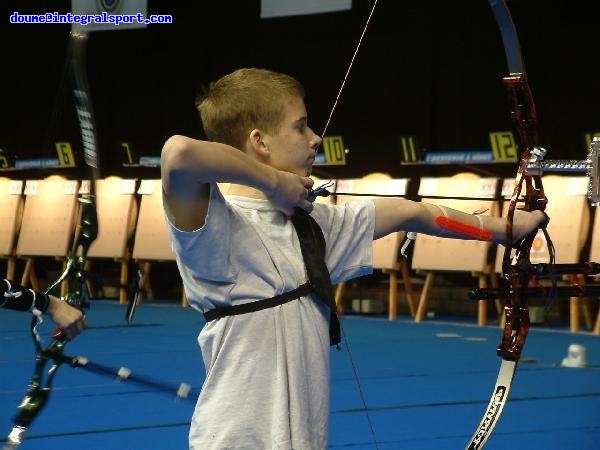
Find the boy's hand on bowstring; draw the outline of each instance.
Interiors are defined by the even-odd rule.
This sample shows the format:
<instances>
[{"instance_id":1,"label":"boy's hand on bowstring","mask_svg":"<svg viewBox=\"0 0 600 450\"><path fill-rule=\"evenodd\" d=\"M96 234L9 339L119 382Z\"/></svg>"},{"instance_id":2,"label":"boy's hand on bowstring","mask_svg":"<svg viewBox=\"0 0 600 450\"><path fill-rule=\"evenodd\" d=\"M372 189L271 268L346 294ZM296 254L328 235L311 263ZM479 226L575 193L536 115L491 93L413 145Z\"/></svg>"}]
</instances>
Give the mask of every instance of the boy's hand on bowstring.
<instances>
[{"instance_id":1,"label":"boy's hand on bowstring","mask_svg":"<svg viewBox=\"0 0 600 450\"><path fill-rule=\"evenodd\" d=\"M313 208L313 203L309 199L310 188L313 186L314 182L311 178L297 175L289 172L279 171L276 185L272 192L268 196L278 209L290 217L294 212L294 208L298 207L310 213Z\"/></svg>"}]
</instances>

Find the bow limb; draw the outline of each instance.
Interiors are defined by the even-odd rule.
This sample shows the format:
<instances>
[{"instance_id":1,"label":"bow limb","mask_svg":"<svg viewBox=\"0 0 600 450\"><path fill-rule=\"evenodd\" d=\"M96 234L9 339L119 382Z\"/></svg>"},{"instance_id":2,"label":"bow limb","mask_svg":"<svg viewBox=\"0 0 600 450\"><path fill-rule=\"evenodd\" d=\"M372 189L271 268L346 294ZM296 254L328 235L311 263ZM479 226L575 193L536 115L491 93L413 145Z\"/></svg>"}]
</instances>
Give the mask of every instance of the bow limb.
<instances>
[{"instance_id":1,"label":"bow limb","mask_svg":"<svg viewBox=\"0 0 600 450\"><path fill-rule=\"evenodd\" d=\"M540 174L527 173L527 166L532 161L539 162L545 156L545 150L537 146L537 112L525 70L517 33L509 10L504 0L488 0L500 30L510 74L502 79L507 92L511 119L521 151L518 169L507 213L506 238L506 245L502 262L502 274L506 289L510 292L504 309L505 323L501 342L496 353L503 359L490 401L482 419L466 447L467 450L473 450L483 448L498 422L507 400L530 324L527 302L527 288L534 271L530 258L530 252L537 230L515 242L513 235L513 223L517 202L524 192L524 207L525 211L544 210L547 203ZM551 242L546 234L551 249Z\"/></svg>"},{"instance_id":2,"label":"bow limb","mask_svg":"<svg viewBox=\"0 0 600 450\"><path fill-rule=\"evenodd\" d=\"M88 33L84 31L71 31L70 37L73 69L73 93L81 137L84 165L84 179L89 179L89 189L82 188L78 197L79 209L79 222L70 256L76 269L66 278L69 284L67 301L73 305L82 309L89 307L86 286L86 264L88 251L98 234L98 224L95 195L96 191L95 184L99 176L99 156L97 131L91 103L87 78L85 57L88 37Z\"/></svg>"},{"instance_id":3,"label":"bow limb","mask_svg":"<svg viewBox=\"0 0 600 450\"><path fill-rule=\"evenodd\" d=\"M86 60L85 56L88 36L88 32L80 31L70 31L70 52L73 83L73 96L80 130L84 163L82 177L89 180L89 187L82 184L78 198L78 223L72 247L67 262L67 268L59 278L48 290L52 289L64 280L68 283L67 293L64 299L72 305L80 309L86 309L90 306L86 288L86 264L88 251L98 234L98 223L95 198L95 183L99 176L97 133L89 92L86 70ZM54 334L55 339L65 340L63 330L57 330Z\"/></svg>"}]
</instances>

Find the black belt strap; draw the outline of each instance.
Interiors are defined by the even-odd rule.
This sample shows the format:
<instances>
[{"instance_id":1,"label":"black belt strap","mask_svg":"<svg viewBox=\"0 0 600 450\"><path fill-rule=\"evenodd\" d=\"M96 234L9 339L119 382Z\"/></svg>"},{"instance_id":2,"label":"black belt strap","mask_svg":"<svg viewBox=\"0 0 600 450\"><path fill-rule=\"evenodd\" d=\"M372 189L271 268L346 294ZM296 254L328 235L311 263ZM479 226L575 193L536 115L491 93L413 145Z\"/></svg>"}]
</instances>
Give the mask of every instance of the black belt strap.
<instances>
[{"instance_id":1,"label":"black belt strap","mask_svg":"<svg viewBox=\"0 0 600 450\"><path fill-rule=\"evenodd\" d=\"M296 213L290 218L298 236L302 255L308 278L308 282L291 291L268 299L222 308L215 308L204 313L207 322L222 317L243 314L262 310L286 303L306 295L311 292L315 292L330 308L330 325L329 329L330 339L330 344L338 347L341 340L341 329L339 319L336 313L336 305L328 269L325 263L325 250L326 242L322 231L319 225L306 211L296 208Z\"/></svg>"},{"instance_id":2,"label":"black belt strap","mask_svg":"<svg viewBox=\"0 0 600 450\"><path fill-rule=\"evenodd\" d=\"M268 299L260 300L247 303L229 306L230 307L212 309L204 313L204 316L207 322L223 317L236 315L259 311L287 303L306 295L314 291L313 287L308 282L295 289Z\"/></svg>"}]
</instances>

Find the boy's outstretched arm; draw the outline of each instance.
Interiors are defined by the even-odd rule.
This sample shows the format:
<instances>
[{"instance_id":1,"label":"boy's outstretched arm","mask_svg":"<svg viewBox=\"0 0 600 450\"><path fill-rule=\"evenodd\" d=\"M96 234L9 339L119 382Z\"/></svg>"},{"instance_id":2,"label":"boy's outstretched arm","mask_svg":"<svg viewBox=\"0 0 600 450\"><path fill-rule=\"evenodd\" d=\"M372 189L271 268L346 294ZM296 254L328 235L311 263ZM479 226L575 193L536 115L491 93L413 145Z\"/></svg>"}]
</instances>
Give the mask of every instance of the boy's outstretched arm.
<instances>
[{"instance_id":1,"label":"boy's outstretched arm","mask_svg":"<svg viewBox=\"0 0 600 450\"><path fill-rule=\"evenodd\" d=\"M167 140L162 150L161 159L161 174L164 199L176 227L186 231L192 231L201 227L204 223L208 207L209 191L209 183L219 182L240 184L254 188L264 193L282 212L291 215L296 206L308 211L312 210L312 203L307 200L308 191L314 182L308 177L286 172L270 166L268 156L259 154L249 155L240 150L225 144L198 140L176 135Z\"/></svg>"},{"instance_id":2,"label":"boy's outstretched arm","mask_svg":"<svg viewBox=\"0 0 600 450\"><path fill-rule=\"evenodd\" d=\"M416 202L405 199L383 198L374 200L376 211L376 219L374 240L395 231L411 231L436 236L459 239L491 241L496 243L505 244L506 238L506 218L470 214L450 208L422 202ZM513 239L517 240L535 230L548 219L542 211L527 212L518 210L514 214Z\"/></svg>"}]
</instances>

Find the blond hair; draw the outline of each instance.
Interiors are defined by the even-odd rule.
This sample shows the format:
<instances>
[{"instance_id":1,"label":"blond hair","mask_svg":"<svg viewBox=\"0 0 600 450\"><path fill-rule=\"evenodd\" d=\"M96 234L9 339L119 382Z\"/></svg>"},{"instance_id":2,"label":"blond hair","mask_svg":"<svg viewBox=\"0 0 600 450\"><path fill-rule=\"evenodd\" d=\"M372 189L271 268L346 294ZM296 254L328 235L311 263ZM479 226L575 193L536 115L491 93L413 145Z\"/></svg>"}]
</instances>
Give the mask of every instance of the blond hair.
<instances>
[{"instance_id":1,"label":"blond hair","mask_svg":"<svg viewBox=\"0 0 600 450\"><path fill-rule=\"evenodd\" d=\"M208 139L227 144L242 149L248 134L254 129L260 129L265 132L271 133L276 132L283 119L285 104L295 98L304 98L304 88L299 82L290 76L284 74L263 69L251 68L243 68L235 71L221 78L212 85L207 93L197 104L204 130Z\"/></svg>"}]
</instances>

